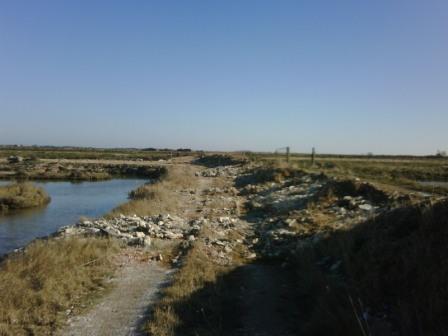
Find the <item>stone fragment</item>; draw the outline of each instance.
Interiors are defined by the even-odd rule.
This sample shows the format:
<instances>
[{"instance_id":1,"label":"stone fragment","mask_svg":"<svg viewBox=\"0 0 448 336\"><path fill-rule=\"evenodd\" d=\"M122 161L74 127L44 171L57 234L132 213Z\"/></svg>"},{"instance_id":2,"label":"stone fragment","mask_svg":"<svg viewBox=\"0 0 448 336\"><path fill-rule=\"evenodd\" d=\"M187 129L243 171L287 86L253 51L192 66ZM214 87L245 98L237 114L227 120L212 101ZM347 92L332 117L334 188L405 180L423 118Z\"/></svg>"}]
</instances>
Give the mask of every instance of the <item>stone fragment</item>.
<instances>
[{"instance_id":1,"label":"stone fragment","mask_svg":"<svg viewBox=\"0 0 448 336\"><path fill-rule=\"evenodd\" d=\"M366 211L371 211L373 210L373 206L369 204L365 203L367 204L362 204L358 206L359 208L360 209Z\"/></svg>"}]
</instances>

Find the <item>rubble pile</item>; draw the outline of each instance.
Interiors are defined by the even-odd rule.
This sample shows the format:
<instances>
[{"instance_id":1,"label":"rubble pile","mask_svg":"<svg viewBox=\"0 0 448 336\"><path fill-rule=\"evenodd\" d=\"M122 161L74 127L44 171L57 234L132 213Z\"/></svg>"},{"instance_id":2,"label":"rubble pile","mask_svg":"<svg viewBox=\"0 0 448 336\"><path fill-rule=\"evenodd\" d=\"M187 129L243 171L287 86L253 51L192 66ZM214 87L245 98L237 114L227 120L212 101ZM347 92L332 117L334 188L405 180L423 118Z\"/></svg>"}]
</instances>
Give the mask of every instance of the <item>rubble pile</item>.
<instances>
[{"instance_id":1,"label":"rubble pile","mask_svg":"<svg viewBox=\"0 0 448 336\"><path fill-rule=\"evenodd\" d=\"M221 166L223 167L210 168L206 169L201 172L196 172L195 174L196 176L211 177L217 177L221 176L234 177L238 176L240 169L239 167L229 166Z\"/></svg>"},{"instance_id":2,"label":"rubble pile","mask_svg":"<svg viewBox=\"0 0 448 336\"><path fill-rule=\"evenodd\" d=\"M231 239L231 232L235 230L235 228L238 224L238 219L233 217L223 216L206 223L212 234L207 235L203 240L207 253L213 261L215 263L223 266L231 264L233 259L232 254L238 244L243 244L243 240L237 239Z\"/></svg>"},{"instance_id":3,"label":"rubble pile","mask_svg":"<svg viewBox=\"0 0 448 336\"><path fill-rule=\"evenodd\" d=\"M240 195L245 195L247 200L246 206L249 216L253 216L259 224L257 229L259 238L258 247L261 254L267 257L285 257L305 246L315 244L332 231L349 227L374 217L393 207L396 203L404 200L402 195L383 193L370 184L357 181L343 182L320 175L307 174L288 178L280 182L269 181L256 184L248 184L240 189Z\"/></svg>"},{"instance_id":4,"label":"rubble pile","mask_svg":"<svg viewBox=\"0 0 448 336\"><path fill-rule=\"evenodd\" d=\"M151 243L151 238L166 239L193 239L200 231L197 221L189 222L177 216L172 216L168 215L148 216L144 217L134 216L126 216L122 215L111 219L80 220L76 225L63 227L58 231L58 235L68 236L69 235L101 235L120 239L129 245L149 246Z\"/></svg>"}]
</instances>

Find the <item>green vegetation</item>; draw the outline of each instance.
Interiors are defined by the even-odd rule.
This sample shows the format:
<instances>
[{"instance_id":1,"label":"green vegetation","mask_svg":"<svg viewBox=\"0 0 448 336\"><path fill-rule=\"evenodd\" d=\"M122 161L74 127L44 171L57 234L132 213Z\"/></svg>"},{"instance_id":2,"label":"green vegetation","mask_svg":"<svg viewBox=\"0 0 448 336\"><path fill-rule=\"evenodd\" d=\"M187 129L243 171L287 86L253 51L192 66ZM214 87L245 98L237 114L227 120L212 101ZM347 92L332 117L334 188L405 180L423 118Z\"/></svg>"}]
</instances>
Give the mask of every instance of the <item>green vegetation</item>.
<instances>
[{"instance_id":1,"label":"green vegetation","mask_svg":"<svg viewBox=\"0 0 448 336\"><path fill-rule=\"evenodd\" d=\"M37 241L29 245L23 253L12 254L0 264L0 335L36 335L51 334L63 320L68 309L79 308L80 304L84 302L92 292L105 286L104 278L111 274L115 267L111 258L118 250L118 245L112 241L101 239L74 239L53 239L46 241Z\"/></svg>"},{"instance_id":2,"label":"green vegetation","mask_svg":"<svg viewBox=\"0 0 448 336\"><path fill-rule=\"evenodd\" d=\"M50 202L50 198L45 190L30 183L17 183L9 185L0 187L0 213L5 212L11 210L28 208L41 206Z\"/></svg>"}]
</instances>

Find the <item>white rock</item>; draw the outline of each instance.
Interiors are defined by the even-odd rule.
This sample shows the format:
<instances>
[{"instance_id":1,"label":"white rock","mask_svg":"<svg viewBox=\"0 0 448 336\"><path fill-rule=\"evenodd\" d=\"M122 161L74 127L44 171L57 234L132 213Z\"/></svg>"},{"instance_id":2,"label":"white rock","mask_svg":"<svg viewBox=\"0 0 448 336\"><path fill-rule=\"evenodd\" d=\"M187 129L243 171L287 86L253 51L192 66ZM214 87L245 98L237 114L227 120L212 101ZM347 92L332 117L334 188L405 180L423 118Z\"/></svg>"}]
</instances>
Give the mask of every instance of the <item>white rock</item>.
<instances>
[{"instance_id":1,"label":"white rock","mask_svg":"<svg viewBox=\"0 0 448 336\"><path fill-rule=\"evenodd\" d=\"M146 235L144 234L146 233L140 232L135 232L135 237L144 239Z\"/></svg>"},{"instance_id":2,"label":"white rock","mask_svg":"<svg viewBox=\"0 0 448 336\"><path fill-rule=\"evenodd\" d=\"M252 253L248 255L247 258L250 259L255 259L257 257L256 253Z\"/></svg>"},{"instance_id":3,"label":"white rock","mask_svg":"<svg viewBox=\"0 0 448 336\"><path fill-rule=\"evenodd\" d=\"M369 211L373 210L373 206L369 204L363 204L359 205L359 207L360 209L365 211Z\"/></svg>"},{"instance_id":4,"label":"white rock","mask_svg":"<svg viewBox=\"0 0 448 336\"><path fill-rule=\"evenodd\" d=\"M183 238L183 234L179 233L176 233L168 231L169 232L165 232L165 237L169 239L181 239Z\"/></svg>"},{"instance_id":5,"label":"white rock","mask_svg":"<svg viewBox=\"0 0 448 336\"><path fill-rule=\"evenodd\" d=\"M232 252L232 248L228 246L224 246L226 247L224 249L226 253L231 253Z\"/></svg>"},{"instance_id":6,"label":"white rock","mask_svg":"<svg viewBox=\"0 0 448 336\"><path fill-rule=\"evenodd\" d=\"M147 236L146 236L143 241L143 245L147 247L151 246L152 242L151 238Z\"/></svg>"}]
</instances>

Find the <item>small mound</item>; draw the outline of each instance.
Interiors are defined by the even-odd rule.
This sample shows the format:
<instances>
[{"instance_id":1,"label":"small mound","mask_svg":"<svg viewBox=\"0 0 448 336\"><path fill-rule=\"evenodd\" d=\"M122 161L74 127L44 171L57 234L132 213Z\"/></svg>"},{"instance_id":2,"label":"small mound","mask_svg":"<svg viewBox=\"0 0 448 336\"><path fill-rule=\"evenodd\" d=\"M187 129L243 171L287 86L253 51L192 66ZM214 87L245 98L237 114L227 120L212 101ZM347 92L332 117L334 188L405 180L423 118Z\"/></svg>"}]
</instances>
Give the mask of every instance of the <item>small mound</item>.
<instances>
[{"instance_id":1,"label":"small mound","mask_svg":"<svg viewBox=\"0 0 448 336\"><path fill-rule=\"evenodd\" d=\"M289 167L281 168L274 167L260 168L257 167L249 171L247 175L238 176L235 182L237 187L241 188L246 186L250 184L254 185L269 182L280 182L288 178L299 177L305 175L303 171Z\"/></svg>"},{"instance_id":2,"label":"small mound","mask_svg":"<svg viewBox=\"0 0 448 336\"><path fill-rule=\"evenodd\" d=\"M0 212L5 212L11 210L28 208L41 206L49 203L51 199L48 195L43 188L34 185L30 183L17 183L9 185L0 187Z\"/></svg>"},{"instance_id":3,"label":"small mound","mask_svg":"<svg viewBox=\"0 0 448 336\"><path fill-rule=\"evenodd\" d=\"M339 197L350 196L355 197L360 196L375 203L382 203L388 201L389 197L386 192L377 188L373 185L369 183L365 182L360 182L352 180L347 179L345 180L333 180L326 184L326 186L319 192L318 197L322 198L331 195Z\"/></svg>"},{"instance_id":4,"label":"small mound","mask_svg":"<svg viewBox=\"0 0 448 336\"><path fill-rule=\"evenodd\" d=\"M213 168L221 166L225 166L242 164L247 163L247 159L240 157L228 155L224 155L217 154L213 155L209 155L201 157L195 160L194 163L200 165L210 168Z\"/></svg>"}]
</instances>

